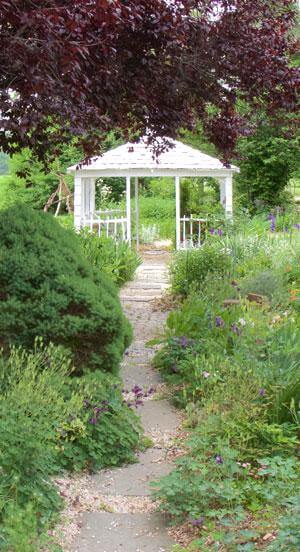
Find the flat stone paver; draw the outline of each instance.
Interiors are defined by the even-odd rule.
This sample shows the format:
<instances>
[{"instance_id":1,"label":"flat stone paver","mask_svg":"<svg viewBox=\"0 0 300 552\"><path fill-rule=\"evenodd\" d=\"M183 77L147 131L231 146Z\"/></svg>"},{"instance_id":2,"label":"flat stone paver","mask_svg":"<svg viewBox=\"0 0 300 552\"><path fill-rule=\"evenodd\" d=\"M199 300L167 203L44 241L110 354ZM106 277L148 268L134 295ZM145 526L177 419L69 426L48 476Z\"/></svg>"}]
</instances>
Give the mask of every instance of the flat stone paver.
<instances>
[{"instance_id":1,"label":"flat stone paver","mask_svg":"<svg viewBox=\"0 0 300 552\"><path fill-rule=\"evenodd\" d=\"M158 430L163 433L174 430L174 428L178 427L180 420L179 416L175 409L170 405L169 401L165 400L152 400L144 403L144 405L138 408L138 412L141 418L143 427L146 433L150 433Z\"/></svg>"},{"instance_id":2,"label":"flat stone paver","mask_svg":"<svg viewBox=\"0 0 300 552\"><path fill-rule=\"evenodd\" d=\"M153 371L149 367L149 358L148 360L148 364L145 358L142 358L140 363L137 365L133 363L129 359L128 363L124 364L122 368L122 377L124 384L124 388L129 390L133 388L136 384L143 388L148 388L154 387L154 388L162 382L161 375L157 372L153 373Z\"/></svg>"},{"instance_id":3,"label":"flat stone paver","mask_svg":"<svg viewBox=\"0 0 300 552\"><path fill-rule=\"evenodd\" d=\"M89 478L92 493L113 505L111 514L108 510L83 512L80 517L81 530L72 548L72 552L171 552L174 542L168 535L166 520L162 513L153 513L153 505L149 496L151 492L150 482L154 482L170 472L173 466L167 458L172 439L180 422L180 416L167 400L156 400L155 389L161 383L160 375L152 368L151 363L157 347L154 345L150 347L146 344L157 337L163 328L167 313L154 310L152 300L161 297L167 288L168 274L166 262L168 255L165 251L159 258L152 251L149 258L138 268L135 280L127 284L121 291L120 295L123 308L134 328L134 341L124 356L121 368L124 390L130 392L136 384L146 392L149 388L154 389L153 395L144 400L143 405L137 409L146 435L151 436L154 441L153 447L137 455L137 463L110 470L102 470ZM126 499L132 506L132 500L139 506L133 510L123 510ZM113 509L120 499L121 509Z\"/></svg>"},{"instance_id":4,"label":"flat stone paver","mask_svg":"<svg viewBox=\"0 0 300 552\"><path fill-rule=\"evenodd\" d=\"M94 513L83 514L83 530L75 545L74 552L170 552L174 542L167 534L163 516L158 514L122 514Z\"/></svg>"},{"instance_id":5,"label":"flat stone paver","mask_svg":"<svg viewBox=\"0 0 300 552\"><path fill-rule=\"evenodd\" d=\"M166 462L166 457L167 451L163 449L150 449L145 452L138 455L138 463L111 470L104 470L92 477L93 485L101 494L114 495L139 496L149 496L151 493L149 485L150 481L154 481L167 474L171 471L173 464Z\"/></svg>"}]
</instances>

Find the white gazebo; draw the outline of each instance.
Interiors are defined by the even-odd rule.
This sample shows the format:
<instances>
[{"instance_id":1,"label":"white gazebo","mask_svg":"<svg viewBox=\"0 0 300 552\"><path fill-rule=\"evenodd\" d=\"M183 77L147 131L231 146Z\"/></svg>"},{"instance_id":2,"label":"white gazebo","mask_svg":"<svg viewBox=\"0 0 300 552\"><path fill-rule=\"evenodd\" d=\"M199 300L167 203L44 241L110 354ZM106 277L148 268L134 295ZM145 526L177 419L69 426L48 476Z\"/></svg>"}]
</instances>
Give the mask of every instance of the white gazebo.
<instances>
[{"instance_id":1,"label":"white gazebo","mask_svg":"<svg viewBox=\"0 0 300 552\"><path fill-rule=\"evenodd\" d=\"M158 156L153 155L153 148L149 147L145 139L141 139L138 143L128 143L111 150L101 156L92 158L88 164L69 167L68 172L75 175L74 196L74 224L76 229L87 227L97 231L99 235L103 233L124 239L131 243L131 183L134 178L135 200L135 212L137 231L136 239L138 245L138 177L173 177L175 185L176 209L176 245L177 249L186 247L191 244L201 245L201 226L203 219L181 216L180 207L180 177L212 177L218 180L220 184L220 201L227 217L232 217L232 178L234 173L239 172L238 168L234 166L226 167L218 160L178 141L167 139L173 146ZM98 178L123 177L126 182L126 208L123 213L121 210L109 211L98 211L95 206L95 183Z\"/></svg>"}]
</instances>

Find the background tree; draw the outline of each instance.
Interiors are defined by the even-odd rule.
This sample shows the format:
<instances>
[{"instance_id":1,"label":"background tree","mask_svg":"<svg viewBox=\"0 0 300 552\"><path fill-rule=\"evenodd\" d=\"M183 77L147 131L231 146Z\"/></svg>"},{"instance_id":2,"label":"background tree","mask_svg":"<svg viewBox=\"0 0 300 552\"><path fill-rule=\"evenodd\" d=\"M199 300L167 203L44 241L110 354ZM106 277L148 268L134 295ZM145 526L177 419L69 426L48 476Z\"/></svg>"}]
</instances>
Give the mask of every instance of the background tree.
<instances>
[{"instance_id":1,"label":"background tree","mask_svg":"<svg viewBox=\"0 0 300 552\"><path fill-rule=\"evenodd\" d=\"M47 201L51 195L57 188L60 176L62 174L71 189L73 188L73 178L66 174L66 168L71 165L79 162L82 157L82 151L74 141L70 144L62 144L59 157L49 163L46 171L44 164L38 160L33 151L29 148L24 148L19 152L11 156L9 160L9 169L11 177L10 187L16 195L16 199L20 200L28 204L37 209L43 209Z\"/></svg>"},{"instance_id":2,"label":"background tree","mask_svg":"<svg viewBox=\"0 0 300 552\"><path fill-rule=\"evenodd\" d=\"M289 64L289 57L295 47L291 32L296 16L295 5L288 0L183 0L179 2L164 2L160 0L93 0L45 0L40 6L31 0L0 0L0 113L0 146L10 154L25 146L31 148L41 160L49 150L56 156L62 143L71 136L78 138L87 156L98 152L104 133L115 128L121 135L135 137L149 129L153 135L175 136L181 126L193 127L195 120L201 118L206 133L228 160L239 134L246 130L247 124L236 112L237 97L248 101L254 109L267 99L269 111L276 112L282 108L294 110L298 70Z\"/></svg>"},{"instance_id":3,"label":"background tree","mask_svg":"<svg viewBox=\"0 0 300 552\"><path fill-rule=\"evenodd\" d=\"M296 121L289 117L279 123L279 121L260 115L259 125L255 134L240 140L238 148L240 158L238 162L241 170L240 174L236 177L238 190L241 195L240 200L243 205L253 211L270 206L280 206L287 198L284 192L291 178L300 167L300 138L296 125Z\"/></svg>"},{"instance_id":4,"label":"background tree","mask_svg":"<svg viewBox=\"0 0 300 552\"><path fill-rule=\"evenodd\" d=\"M43 209L50 196L54 193L58 186L61 175L71 191L73 191L73 177L66 173L66 169L70 166L80 162L83 157L83 152L77 140L73 139L70 143L60 145L60 153L58 157L53 160L48 156L45 157L47 167L41 162L30 148L24 148L19 152L12 155L7 161L11 178L9 182L9 191L13 192L17 200L27 203L36 209ZM112 189L111 199L118 200L125 187L124 178L115 178L113 179L103 179L103 185L108 184ZM120 140L117 140L113 132L111 132L106 135L102 145L104 152L120 144ZM97 186L97 194L100 190Z\"/></svg>"}]
</instances>

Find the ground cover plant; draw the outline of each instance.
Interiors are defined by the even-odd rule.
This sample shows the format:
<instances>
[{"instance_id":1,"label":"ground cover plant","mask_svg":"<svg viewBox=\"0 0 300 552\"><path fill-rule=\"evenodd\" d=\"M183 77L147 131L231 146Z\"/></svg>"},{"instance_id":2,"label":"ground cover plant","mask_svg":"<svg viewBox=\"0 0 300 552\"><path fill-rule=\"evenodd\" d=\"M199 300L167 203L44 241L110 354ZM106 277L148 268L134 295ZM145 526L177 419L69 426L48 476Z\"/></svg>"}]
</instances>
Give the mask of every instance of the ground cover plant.
<instances>
[{"instance_id":1,"label":"ground cover plant","mask_svg":"<svg viewBox=\"0 0 300 552\"><path fill-rule=\"evenodd\" d=\"M104 236L99 237L97 234L85 229L78 234L78 238L84 255L92 267L99 273L106 273L114 283L119 287L123 285L128 281L132 280L136 270L142 261L135 249L131 248L127 242L115 242L114 239Z\"/></svg>"},{"instance_id":2,"label":"ground cover plant","mask_svg":"<svg viewBox=\"0 0 300 552\"><path fill-rule=\"evenodd\" d=\"M298 455L300 420L300 280L299 276L300 234L296 214L282 215L272 212L250 220L236 220L232 226L212 229L201 251L183 252L176 254L172 269L173 291L182 297L182 305L168 316L165 341L155 360L155 364L170 385L175 403L185 409L189 433L186 454L176 462L176 468L156 486L156 495L161 501L161 507L176 522L189 522L198 535L187 550L297 550L299 545L299 531L292 514L297 512L299 501L297 495L300 479ZM205 261L205 250L213 252L208 266Z\"/></svg>"},{"instance_id":3,"label":"ground cover plant","mask_svg":"<svg viewBox=\"0 0 300 552\"><path fill-rule=\"evenodd\" d=\"M57 428L78 408L81 401L75 393L69 402L65 401L61 391L62 383L67 379L70 367L60 350L49 347L43 350L37 347L34 353L28 353L20 349L12 349L8 358L2 354L0 358L0 406L1 410L0 423L1 443L0 452L1 526L0 535L1 549L21 552L21 550L32 551L39 550L44 538L43 534L62 506L62 499L50 478L55 466L55 443Z\"/></svg>"},{"instance_id":4,"label":"ground cover plant","mask_svg":"<svg viewBox=\"0 0 300 552\"><path fill-rule=\"evenodd\" d=\"M70 357L61 347L46 346L37 338L32 353L20 348L11 348L9 356L0 354L0 432L1 436L0 457L0 487L1 491L0 512L0 549L18 552L40 550L45 546L50 550L53 543L47 538L47 529L54 523L63 504L63 500L55 483L54 475L66 469L73 471L85 469L92 470L134 461L134 453L140 445L141 430L137 416L128 406L122 394L122 386L119 379L103 372L90 372L79 378L71 377L73 369Z\"/></svg>"},{"instance_id":5,"label":"ground cover plant","mask_svg":"<svg viewBox=\"0 0 300 552\"><path fill-rule=\"evenodd\" d=\"M122 390L122 384L116 374L125 348L130 341L131 329L122 312L115 283L119 286L132 277L141 260L126 244L115 245L111 240L91 235L76 235L73 230L65 229L50 215L35 211L25 205L17 204L2 210L0 229L1 282L0 361L0 431L1 435L0 460L0 548L12 552L35 552L46 549L57 552L59 548L49 531L58 519L63 500L55 483L55 476L66 471L94 470L135 461L135 452L141 447L141 429L139 421Z\"/></svg>"},{"instance_id":6,"label":"ground cover plant","mask_svg":"<svg viewBox=\"0 0 300 552\"><path fill-rule=\"evenodd\" d=\"M0 274L1 290L0 343L5 348L12 344L21 345L28 348L32 347L36 336L42 336L44 341L62 345L71 351L78 373L86 368L101 369L110 372L117 372L120 360L131 339L131 329L122 312L116 287L104 273L93 269L83 255L75 234L71 231L63 229L51 215L33 211L24 205L19 204L2 212L0 224L0 247L1 263Z\"/></svg>"}]
</instances>

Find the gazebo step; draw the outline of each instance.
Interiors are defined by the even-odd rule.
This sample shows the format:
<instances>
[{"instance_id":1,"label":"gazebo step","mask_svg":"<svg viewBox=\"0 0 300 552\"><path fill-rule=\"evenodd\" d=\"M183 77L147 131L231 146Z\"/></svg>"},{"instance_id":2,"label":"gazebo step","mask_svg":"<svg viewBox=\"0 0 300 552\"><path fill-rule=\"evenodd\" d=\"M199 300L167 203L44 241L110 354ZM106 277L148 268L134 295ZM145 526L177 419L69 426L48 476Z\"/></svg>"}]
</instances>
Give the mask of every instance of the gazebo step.
<instances>
[{"instance_id":1,"label":"gazebo step","mask_svg":"<svg viewBox=\"0 0 300 552\"><path fill-rule=\"evenodd\" d=\"M157 289L153 289L153 287L149 289L141 289L131 288L129 287L124 289L124 293L128 296L139 296L146 297L155 295L160 296L161 294L162 289L161 287ZM121 295L122 297L122 292Z\"/></svg>"},{"instance_id":2,"label":"gazebo step","mask_svg":"<svg viewBox=\"0 0 300 552\"><path fill-rule=\"evenodd\" d=\"M166 266L162 264L151 264L143 263L137 270L137 272L154 271L161 271L166 272Z\"/></svg>"},{"instance_id":3,"label":"gazebo step","mask_svg":"<svg viewBox=\"0 0 300 552\"><path fill-rule=\"evenodd\" d=\"M139 278L140 281L146 281L144 282L150 281L156 284L159 283L165 284L169 281L167 277L157 275L156 277L149 275L140 275Z\"/></svg>"},{"instance_id":4,"label":"gazebo step","mask_svg":"<svg viewBox=\"0 0 300 552\"><path fill-rule=\"evenodd\" d=\"M168 286L167 282L155 282L153 283L145 281L146 282L133 282L124 286L123 290L129 290L127 289L136 290L157 290L166 289Z\"/></svg>"},{"instance_id":5,"label":"gazebo step","mask_svg":"<svg viewBox=\"0 0 300 552\"><path fill-rule=\"evenodd\" d=\"M161 294L157 294L155 295L145 296L139 295L141 296L135 295L131 295L133 296L127 295L121 295L121 298L122 302L149 302L153 300L157 299L161 297Z\"/></svg>"}]
</instances>

